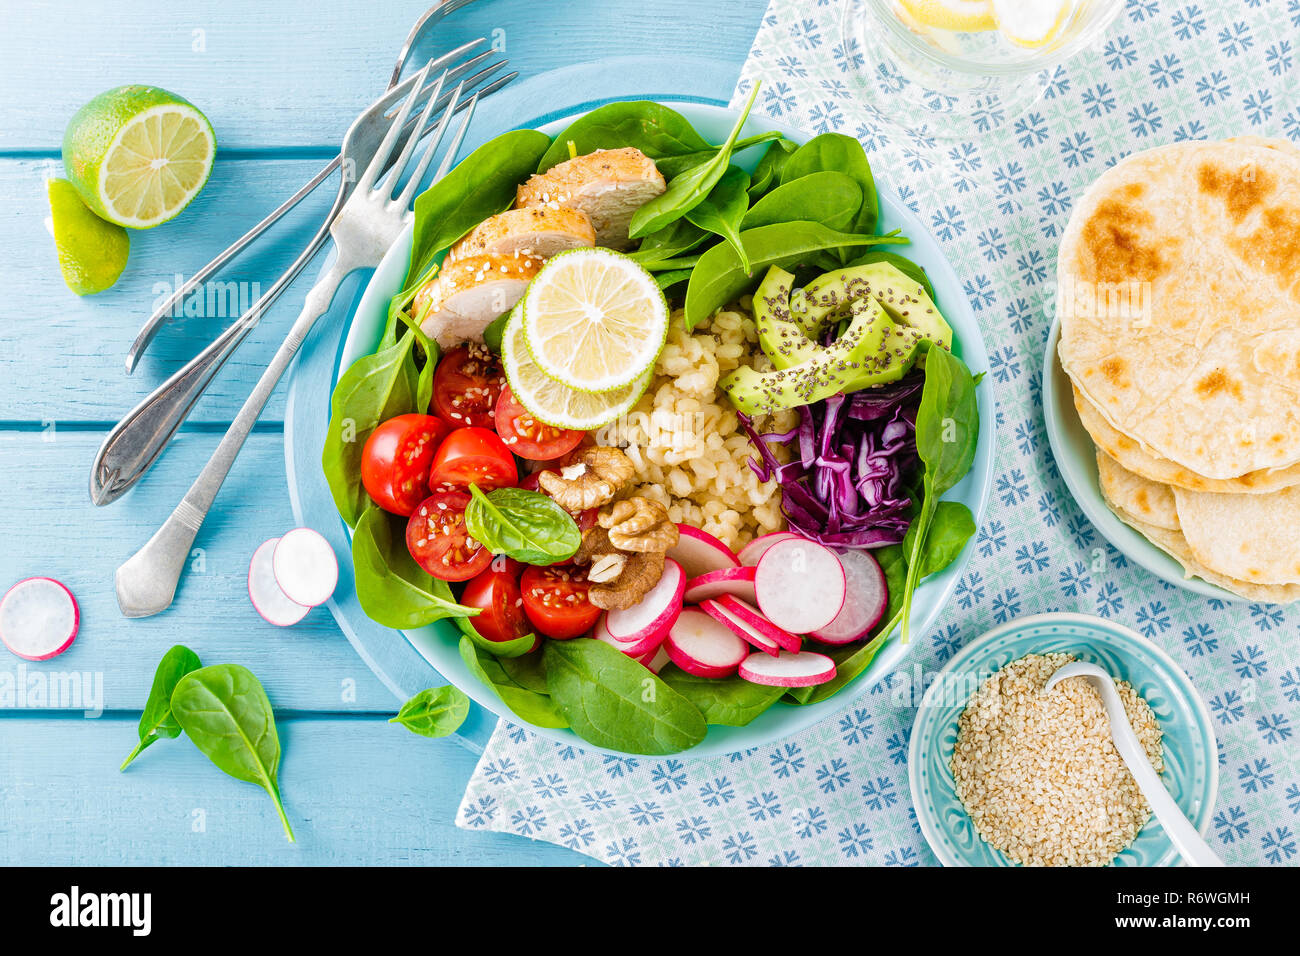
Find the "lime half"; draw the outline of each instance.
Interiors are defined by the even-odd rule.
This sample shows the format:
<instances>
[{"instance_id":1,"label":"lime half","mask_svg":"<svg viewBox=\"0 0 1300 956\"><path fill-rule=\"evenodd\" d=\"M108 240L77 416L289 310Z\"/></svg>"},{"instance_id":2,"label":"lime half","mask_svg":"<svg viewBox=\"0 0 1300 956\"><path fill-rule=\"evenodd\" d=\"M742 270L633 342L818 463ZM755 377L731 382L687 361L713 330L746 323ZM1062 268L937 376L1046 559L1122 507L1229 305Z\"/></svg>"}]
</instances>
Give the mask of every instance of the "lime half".
<instances>
[{"instance_id":1,"label":"lime half","mask_svg":"<svg viewBox=\"0 0 1300 956\"><path fill-rule=\"evenodd\" d=\"M592 430L609 424L630 411L648 387L653 376L653 366L631 385L609 392L594 393L575 390L544 374L533 361L524 340L524 323L517 308L508 321L502 339L502 359L506 378L517 401L539 420L553 426L568 429Z\"/></svg>"},{"instance_id":2,"label":"lime half","mask_svg":"<svg viewBox=\"0 0 1300 956\"><path fill-rule=\"evenodd\" d=\"M654 364L667 336L668 310L666 301L650 273L625 255L603 248L578 248L553 256L531 281L523 299L523 329L528 351L543 373L575 390L587 392L612 392L639 382Z\"/></svg>"},{"instance_id":3,"label":"lime half","mask_svg":"<svg viewBox=\"0 0 1300 956\"><path fill-rule=\"evenodd\" d=\"M183 210L206 183L215 158L216 140L210 123L196 107L177 95L155 87L134 85L115 88L95 97L75 114L64 133L63 158L68 176L88 206L103 219L131 228L148 229L167 221Z\"/></svg>"},{"instance_id":4,"label":"lime half","mask_svg":"<svg viewBox=\"0 0 1300 956\"><path fill-rule=\"evenodd\" d=\"M72 291L82 296L99 293L112 286L124 270L129 254L129 237L122 227L105 221L89 210L71 183L62 179L50 179L47 186L51 213L50 224L64 281Z\"/></svg>"}]
</instances>

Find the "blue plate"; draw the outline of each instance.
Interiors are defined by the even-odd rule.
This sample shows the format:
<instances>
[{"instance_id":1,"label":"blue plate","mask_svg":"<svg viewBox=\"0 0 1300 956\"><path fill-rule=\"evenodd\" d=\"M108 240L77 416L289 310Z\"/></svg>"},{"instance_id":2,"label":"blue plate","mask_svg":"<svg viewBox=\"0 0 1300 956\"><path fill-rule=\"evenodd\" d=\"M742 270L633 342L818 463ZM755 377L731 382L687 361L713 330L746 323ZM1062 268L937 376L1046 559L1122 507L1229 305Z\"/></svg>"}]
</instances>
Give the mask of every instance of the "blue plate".
<instances>
[{"instance_id":1,"label":"blue plate","mask_svg":"<svg viewBox=\"0 0 1300 956\"><path fill-rule=\"evenodd\" d=\"M399 290L406 270L411 238L409 229L393 246L366 287L339 342L333 342L335 360L328 380L321 374L318 358L313 375L295 378L288 415L286 444L291 492L298 518L325 533L342 553L348 549L346 529L329 502L318 462L325 424L299 414L297 402L311 402L318 413L328 414L328 394L340 374L357 358L373 350L383 330L389 298ZM520 722L492 692L469 673L457 651L459 631L448 621L400 634L371 623L356 604L349 567L341 574L339 588L329 605L343 630L370 666L402 697L439 682L438 673L493 713ZM956 351L976 374L989 368L983 339L957 277L927 230L888 187L879 183L882 232L899 227L912 243L900 250L926 268L937 292L938 302L955 331ZM803 707L777 705L744 728L710 727L703 743L684 753L691 757L715 756L765 744L804 729L838 711L897 666L909 650L894 639L855 682L830 701ZM580 75L561 78L538 78L496 94L481 107L462 154L507 128L532 127L552 134L608 98L536 115L536 104L556 103L557 90L583 89ZM976 391L981 413L980 437L973 471L946 497L964 502L981 521L992 485L994 405L987 376ZM613 99L651 99L672 104L714 143L724 140L739 114L728 108L701 102L696 96L628 92ZM971 547L943 573L930 578L917 590L912 628L919 635L930 628L951 596L970 553ZM777 128L796 143L806 141L807 134L754 114L741 135ZM567 730L530 728L544 736L598 750ZM393 642L408 643L427 664L423 669L392 647ZM754 149L741 158L753 164L762 152ZM511 104L531 104L532 112L509 110ZM324 389L325 398L304 394L305 388ZM623 62L619 69L635 71L638 64ZM541 96L535 84L547 79ZM490 114L497 122L482 122Z\"/></svg>"},{"instance_id":2,"label":"blue plate","mask_svg":"<svg viewBox=\"0 0 1300 956\"><path fill-rule=\"evenodd\" d=\"M1095 663L1120 679L1128 680L1152 708L1162 730L1165 765L1163 780L1180 807L1203 835L1209 830L1218 784L1217 743L1209 712L1185 672L1161 649L1137 632L1104 619L1078 614L1061 613L1032 616L1005 624L970 642L938 673L922 699L910 738L909 782L922 833L941 863L952 866L1009 866L1016 865L981 839L956 793L950 768L959 718L970 694L987 676L1024 655L1067 652L1084 661ZM1152 818L1113 864L1123 866L1170 866L1181 860L1161 826Z\"/></svg>"}]
</instances>

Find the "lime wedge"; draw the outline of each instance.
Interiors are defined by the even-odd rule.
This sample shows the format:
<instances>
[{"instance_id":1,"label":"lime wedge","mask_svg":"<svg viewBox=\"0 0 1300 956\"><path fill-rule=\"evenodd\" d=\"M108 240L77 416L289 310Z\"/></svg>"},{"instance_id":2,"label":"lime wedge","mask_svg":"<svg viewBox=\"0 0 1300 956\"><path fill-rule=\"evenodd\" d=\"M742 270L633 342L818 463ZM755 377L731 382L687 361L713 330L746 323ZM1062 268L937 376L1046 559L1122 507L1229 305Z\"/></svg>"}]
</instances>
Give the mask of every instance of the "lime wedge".
<instances>
[{"instance_id":1,"label":"lime wedge","mask_svg":"<svg viewBox=\"0 0 1300 956\"><path fill-rule=\"evenodd\" d=\"M1055 40L1064 29L1072 5L1071 0L991 0L998 30L1010 42L1020 47L1035 48L1045 46Z\"/></svg>"},{"instance_id":2,"label":"lime wedge","mask_svg":"<svg viewBox=\"0 0 1300 956\"><path fill-rule=\"evenodd\" d=\"M134 85L115 88L95 97L75 114L64 133L63 160L69 178L91 210L110 222L136 229L152 228L175 217L196 196L208 179L215 158L216 140L210 123L198 109L177 95L155 87Z\"/></svg>"},{"instance_id":3,"label":"lime wedge","mask_svg":"<svg viewBox=\"0 0 1300 956\"><path fill-rule=\"evenodd\" d=\"M63 179L50 179L47 185L51 213L50 230L54 238L61 270L65 282L72 291L81 296L99 293L114 285L124 269L129 256L129 237L122 227L105 221L94 214L85 204L71 183Z\"/></svg>"},{"instance_id":4,"label":"lime wedge","mask_svg":"<svg viewBox=\"0 0 1300 956\"><path fill-rule=\"evenodd\" d=\"M653 366L633 384L613 391L597 393L577 391L544 374L534 362L524 340L524 323L517 308L508 321L502 339L502 356L505 375L516 400L540 421L559 428L589 430L606 426L631 410L649 385L653 375Z\"/></svg>"},{"instance_id":5,"label":"lime wedge","mask_svg":"<svg viewBox=\"0 0 1300 956\"><path fill-rule=\"evenodd\" d=\"M650 273L629 257L605 248L577 248L552 257L531 281L523 298L523 333L530 355L543 373L575 390L586 392L612 392L638 382L653 366L666 338L669 314L666 301Z\"/></svg>"},{"instance_id":6,"label":"lime wedge","mask_svg":"<svg viewBox=\"0 0 1300 956\"><path fill-rule=\"evenodd\" d=\"M895 0L899 8L914 21L930 28L961 32L975 32L995 29L996 25L991 0Z\"/></svg>"}]
</instances>

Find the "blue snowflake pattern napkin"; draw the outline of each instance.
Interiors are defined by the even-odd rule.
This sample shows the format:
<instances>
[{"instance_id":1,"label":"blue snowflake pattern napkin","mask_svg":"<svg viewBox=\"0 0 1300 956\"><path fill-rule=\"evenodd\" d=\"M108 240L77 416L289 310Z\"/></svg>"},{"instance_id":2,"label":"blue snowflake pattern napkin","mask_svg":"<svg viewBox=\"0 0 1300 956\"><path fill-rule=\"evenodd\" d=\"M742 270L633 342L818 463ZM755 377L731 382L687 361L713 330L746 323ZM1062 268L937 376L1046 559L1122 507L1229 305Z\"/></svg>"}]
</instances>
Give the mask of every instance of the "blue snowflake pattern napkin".
<instances>
[{"instance_id":1,"label":"blue snowflake pattern napkin","mask_svg":"<svg viewBox=\"0 0 1300 956\"><path fill-rule=\"evenodd\" d=\"M1136 150L1177 140L1252 134L1300 139L1300 94L1294 48L1300 29L1300 0L1233 0L1212 4L1130 0L1104 40L1056 71L1041 103L1003 129L971 142L938 142L922 134L896 139L873 123L871 106L851 96L848 78L864 57L840 32L845 0L772 0L735 93L740 102L760 79L759 110L804 129L850 133L864 143L880 181L889 183L943 244L985 332L998 403L995 487L973 558L937 630L919 639L909 664L933 672L968 639L1010 618L1060 609L1098 614L1135 628L1160 643L1186 669L1211 709L1219 739L1220 787L1210 840L1230 864L1300 863L1300 755L1294 735L1300 718L1300 608L1229 604L1179 590L1130 565L1089 525L1064 487L1046 444L1040 393L1057 242L1075 196L1116 160ZM895 673L816 728L771 745L717 759L610 757L553 742L501 721L459 807L457 824L552 841L616 865L803 864L932 865L908 793L906 752L913 711L892 692L904 679Z\"/></svg>"}]
</instances>

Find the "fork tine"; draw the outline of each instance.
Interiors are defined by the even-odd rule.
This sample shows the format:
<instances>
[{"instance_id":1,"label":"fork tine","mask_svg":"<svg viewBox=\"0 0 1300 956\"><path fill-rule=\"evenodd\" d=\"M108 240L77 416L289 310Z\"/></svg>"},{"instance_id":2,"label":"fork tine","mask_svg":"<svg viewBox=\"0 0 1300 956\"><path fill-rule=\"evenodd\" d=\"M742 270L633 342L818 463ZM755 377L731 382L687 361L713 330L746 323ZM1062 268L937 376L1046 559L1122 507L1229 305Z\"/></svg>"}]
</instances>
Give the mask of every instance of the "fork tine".
<instances>
[{"instance_id":1,"label":"fork tine","mask_svg":"<svg viewBox=\"0 0 1300 956\"><path fill-rule=\"evenodd\" d=\"M424 134L446 79L446 72L440 74L432 86L424 109L405 140L400 153L396 159L387 164L394 171L390 186L390 193L396 186L411 159L417 144Z\"/></svg>"},{"instance_id":2,"label":"fork tine","mask_svg":"<svg viewBox=\"0 0 1300 956\"><path fill-rule=\"evenodd\" d=\"M465 116L452 142L445 152L443 160L434 176L433 182L437 182L447 174L454 163L471 121L480 95L476 92L465 105Z\"/></svg>"},{"instance_id":3,"label":"fork tine","mask_svg":"<svg viewBox=\"0 0 1300 956\"><path fill-rule=\"evenodd\" d=\"M404 210L408 209L415 193L443 139L450 124L453 114L457 111L464 87L462 82L451 94L438 125L430 136L430 140L416 168L413 172L406 186L396 200L400 208ZM417 138L412 136L411 143Z\"/></svg>"},{"instance_id":4,"label":"fork tine","mask_svg":"<svg viewBox=\"0 0 1300 956\"><path fill-rule=\"evenodd\" d=\"M419 91L423 87L429 71L429 64L414 78L414 84L397 116L390 125L382 141L367 168L359 178L355 188L362 192L369 190L373 185L382 171L387 160L392 153L396 141L404 126Z\"/></svg>"},{"instance_id":5,"label":"fork tine","mask_svg":"<svg viewBox=\"0 0 1300 956\"><path fill-rule=\"evenodd\" d=\"M450 84L458 81L472 70L476 69L492 59L496 55L493 51L488 50L450 68L446 72L446 82ZM471 80L470 85L482 77L496 71L506 64L508 60L503 59L476 74ZM392 101L385 115L391 117L395 115L395 109L396 101ZM426 92L422 89L416 102L417 107L422 102Z\"/></svg>"},{"instance_id":6,"label":"fork tine","mask_svg":"<svg viewBox=\"0 0 1300 956\"><path fill-rule=\"evenodd\" d=\"M451 50L432 61L434 71L444 68L473 49L487 43L487 38L479 37ZM401 73L411 49L410 49L412 37L409 37L399 56L398 64L389 84L390 89L397 86L401 79Z\"/></svg>"}]
</instances>

